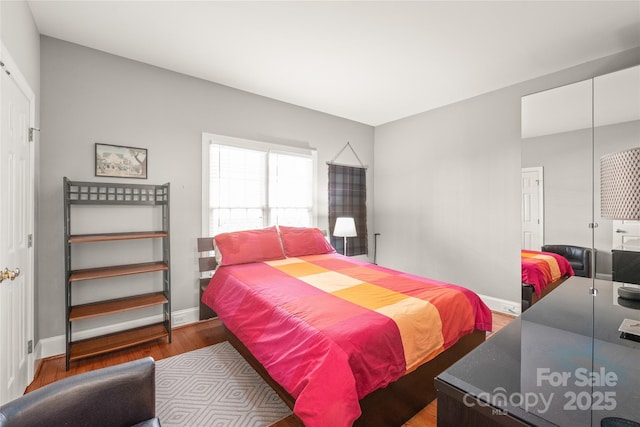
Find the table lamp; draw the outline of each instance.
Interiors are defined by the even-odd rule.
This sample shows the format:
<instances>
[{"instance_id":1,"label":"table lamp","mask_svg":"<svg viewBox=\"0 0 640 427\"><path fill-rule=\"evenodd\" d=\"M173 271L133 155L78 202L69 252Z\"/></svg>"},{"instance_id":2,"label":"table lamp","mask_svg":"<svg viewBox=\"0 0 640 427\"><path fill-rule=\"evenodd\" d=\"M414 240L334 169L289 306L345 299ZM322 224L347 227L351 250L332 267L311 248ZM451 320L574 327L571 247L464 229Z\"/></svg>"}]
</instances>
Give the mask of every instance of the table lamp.
<instances>
[{"instance_id":1,"label":"table lamp","mask_svg":"<svg viewBox=\"0 0 640 427\"><path fill-rule=\"evenodd\" d=\"M337 217L333 233L333 236L339 237L343 237L344 241L344 255L347 256L347 237L356 237L357 235L354 218L352 217Z\"/></svg>"}]
</instances>

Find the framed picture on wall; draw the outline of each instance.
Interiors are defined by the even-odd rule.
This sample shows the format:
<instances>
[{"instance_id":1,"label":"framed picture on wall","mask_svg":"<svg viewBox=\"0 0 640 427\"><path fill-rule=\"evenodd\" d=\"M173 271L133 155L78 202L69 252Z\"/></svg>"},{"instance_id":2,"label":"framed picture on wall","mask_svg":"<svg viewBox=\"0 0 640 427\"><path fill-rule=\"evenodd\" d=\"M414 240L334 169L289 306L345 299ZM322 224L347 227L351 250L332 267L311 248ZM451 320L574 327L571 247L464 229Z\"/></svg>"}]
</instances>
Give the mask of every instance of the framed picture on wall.
<instances>
[{"instance_id":1,"label":"framed picture on wall","mask_svg":"<svg viewBox=\"0 0 640 427\"><path fill-rule=\"evenodd\" d=\"M95 143L95 176L106 177L134 178L143 179L147 179L147 149L114 145Z\"/></svg>"}]
</instances>

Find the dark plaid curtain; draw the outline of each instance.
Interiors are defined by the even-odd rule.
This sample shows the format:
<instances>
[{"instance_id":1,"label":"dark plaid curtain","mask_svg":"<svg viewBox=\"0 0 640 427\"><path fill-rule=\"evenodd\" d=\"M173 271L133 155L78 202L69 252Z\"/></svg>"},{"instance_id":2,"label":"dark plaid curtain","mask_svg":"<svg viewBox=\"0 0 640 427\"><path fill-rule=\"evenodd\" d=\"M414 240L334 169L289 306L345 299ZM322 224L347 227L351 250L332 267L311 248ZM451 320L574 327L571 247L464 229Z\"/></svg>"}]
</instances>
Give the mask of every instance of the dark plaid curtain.
<instances>
[{"instance_id":1,"label":"dark plaid curtain","mask_svg":"<svg viewBox=\"0 0 640 427\"><path fill-rule=\"evenodd\" d=\"M329 232L331 236L331 245L340 253L344 253L344 238L332 236L337 217L353 217L355 222L357 237L347 237L347 255L351 256L355 255L368 254L366 199L366 168L329 164Z\"/></svg>"}]
</instances>

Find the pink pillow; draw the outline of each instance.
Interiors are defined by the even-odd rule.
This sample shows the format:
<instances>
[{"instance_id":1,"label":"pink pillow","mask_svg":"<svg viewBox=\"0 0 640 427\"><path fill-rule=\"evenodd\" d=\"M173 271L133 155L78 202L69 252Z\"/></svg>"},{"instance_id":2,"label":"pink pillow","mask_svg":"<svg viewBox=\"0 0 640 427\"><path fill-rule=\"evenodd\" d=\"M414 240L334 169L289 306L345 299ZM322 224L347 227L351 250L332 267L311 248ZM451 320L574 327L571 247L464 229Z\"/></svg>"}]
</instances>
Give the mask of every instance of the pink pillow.
<instances>
[{"instance_id":1,"label":"pink pillow","mask_svg":"<svg viewBox=\"0 0 640 427\"><path fill-rule=\"evenodd\" d=\"M335 249L331 246L319 229L315 228L293 227L279 226L280 234L286 257L294 257L298 256L334 253Z\"/></svg>"},{"instance_id":2,"label":"pink pillow","mask_svg":"<svg viewBox=\"0 0 640 427\"><path fill-rule=\"evenodd\" d=\"M285 258L277 231L275 226L262 229L223 233L219 234L214 237L214 241L216 252L216 257L220 256L219 265L222 266L282 259Z\"/></svg>"}]
</instances>

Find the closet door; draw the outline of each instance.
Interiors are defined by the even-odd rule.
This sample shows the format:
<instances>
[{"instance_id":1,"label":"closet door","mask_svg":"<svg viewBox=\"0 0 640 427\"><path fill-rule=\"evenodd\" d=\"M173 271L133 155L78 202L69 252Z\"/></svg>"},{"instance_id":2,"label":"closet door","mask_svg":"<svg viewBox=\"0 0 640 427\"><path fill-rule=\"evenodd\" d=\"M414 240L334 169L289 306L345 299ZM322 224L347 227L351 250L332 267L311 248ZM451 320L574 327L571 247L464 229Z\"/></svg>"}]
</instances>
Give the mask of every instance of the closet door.
<instances>
[{"instance_id":1,"label":"closet door","mask_svg":"<svg viewBox=\"0 0 640 427\"><path fill-rule=\"evenodd\" d=\"M522 97L522 168L542 170L543 228L543 245L567 245L592 249L593 237L593 176L592 80L586 80ZM521 315L521 376L520 407L530 413L556 425L591 425L590 392L576 378L576 372L592 372L594 319L593 312L592 281L585 277L572 277L547 294Z\"/></svg>"},{"instance_id":2,"label":"closet door","mask_svg":"<svg viewBox=\"0 0 640 427\"><path fill-rule=\"evenodd\" d=\"M597 250L596 277L605 281L595 280L595 286L598 292L594 299L594 378L592 392L593 426L600 426L603 419L614 417L636 421L640 420L640 407L632 397L638 395L640 372L640 343L623 337L619 330L627 318L625 327L635 330L633 324L640 323L640 302L619 297L619 287L640 289L640 65L594 78L594 151L593 168L595 172L594 199L594 216L598 226L594 231L594 246ZM640 328L635 327L636 333L640 336Z\"/></svg>"}]
</instances>

